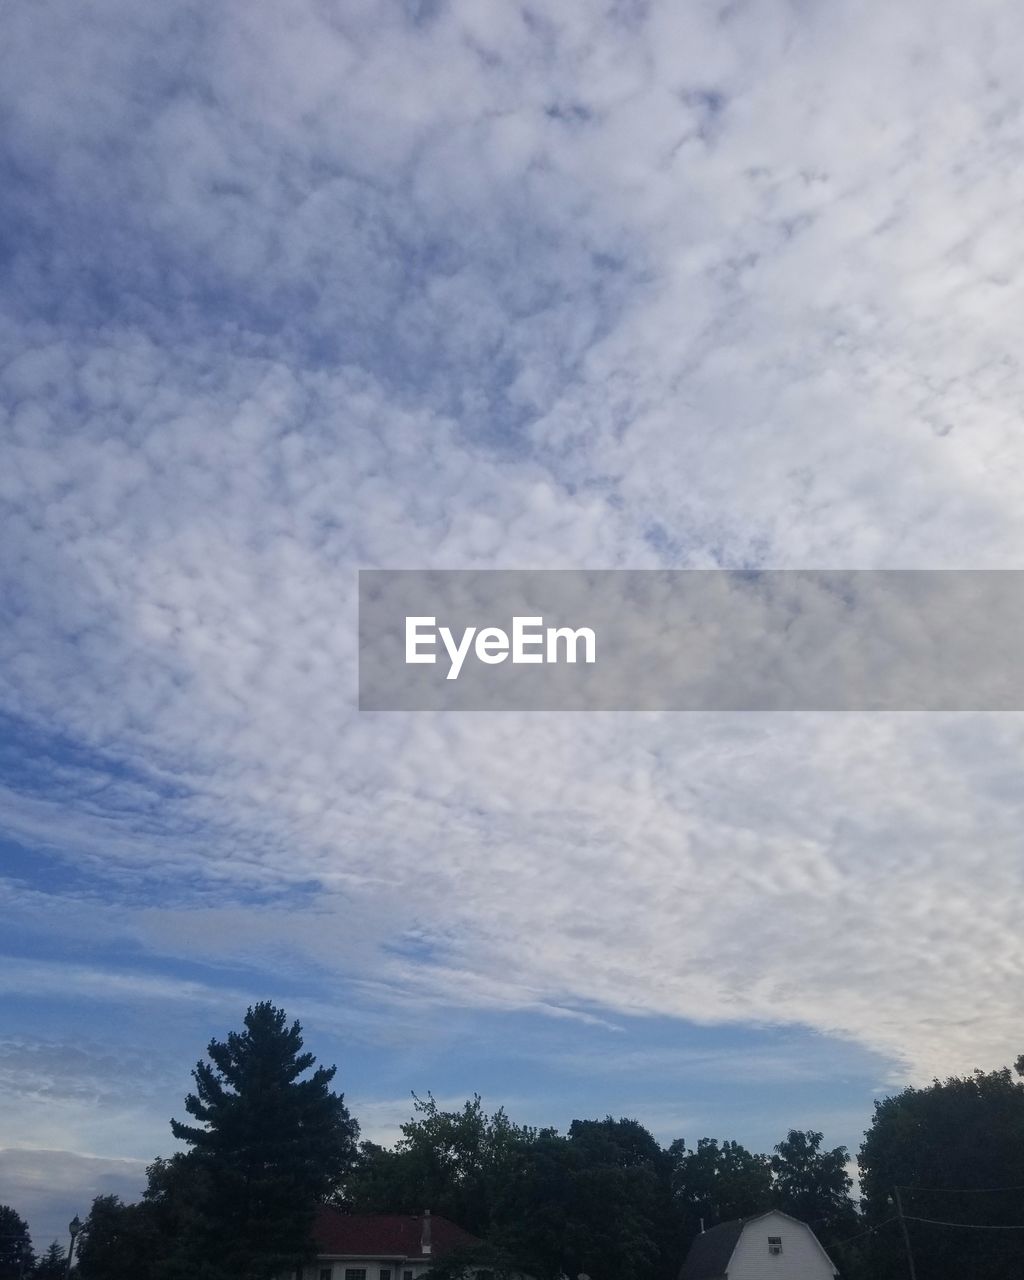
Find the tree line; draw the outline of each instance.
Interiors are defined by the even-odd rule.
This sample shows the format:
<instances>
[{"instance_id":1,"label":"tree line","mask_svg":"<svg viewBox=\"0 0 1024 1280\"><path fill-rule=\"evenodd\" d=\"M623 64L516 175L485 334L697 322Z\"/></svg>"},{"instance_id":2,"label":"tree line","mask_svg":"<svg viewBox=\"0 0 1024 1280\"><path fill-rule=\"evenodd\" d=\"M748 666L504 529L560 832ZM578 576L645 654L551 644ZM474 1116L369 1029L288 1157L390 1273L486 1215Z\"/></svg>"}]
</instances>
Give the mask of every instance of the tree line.
<instances>
[{"instance_id":1,"label":"tree line","mask_svg":"<svg viewBox=\"0 0 1024 1280\"><path fill-rule=\"evenodd\" d=\"M76 1248L76 1273L83 1280L271 1280L314 1258L312 1230L316 1207L327 1202L349 1212L421 1213L426 1207L453 1220L484 1242L474 1255L437 1263L434 1280L445 1280L469 1264L499 1274L521 1272L541 1280L584 1274L596 1280L675 1280L689 1244L703 1227L777 1208L811 1224L846 1280L901 1280L912 1273L934 1280L1001 1280L1024 1273L1024 1083L1024 1065L910 1088L878 1102L859 1154L861 1201L854 1202L846 1148L825 1148L820 1131L790 1130L769 1153L752 1152L738 1142L705 1137L662 1144L635 1118L576 1119L565 1132L517 1124L501 1109L489 1115L477 1095L455 1110L443 1110L432 1096L413 1097L413 1113L392 1148L360 1140L358 1124L331 1086L335 1073L304 1050L300 1025L266 1001L248 1009L242 1030L210 1043L185 1102L188 1121L170 1121L185 1150L149 1166L145 1193L136 1204L105 1195L95 1199ZM66 1260L57 1242L36 1261L23 1219L10 1207L0 1205L0 1280L63 1276Z\"/></svg>"}]
</instances>

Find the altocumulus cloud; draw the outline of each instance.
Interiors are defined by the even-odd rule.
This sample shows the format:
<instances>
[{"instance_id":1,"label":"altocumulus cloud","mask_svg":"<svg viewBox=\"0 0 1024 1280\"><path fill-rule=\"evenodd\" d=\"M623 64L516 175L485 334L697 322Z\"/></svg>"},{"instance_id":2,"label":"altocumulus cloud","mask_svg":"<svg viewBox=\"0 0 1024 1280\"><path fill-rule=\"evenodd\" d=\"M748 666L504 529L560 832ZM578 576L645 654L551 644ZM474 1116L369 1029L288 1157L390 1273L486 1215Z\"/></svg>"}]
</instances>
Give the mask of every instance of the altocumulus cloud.
<instances>
[{"instance_id":1,"label":"altocumulus cloud","mask_svg":"<svg viewBox=\"0 0 1024 1280\"><path fill-rule=\"evenodd\" d=\"M59 0L7 6L0 86L4 101L3 528L0 696L13 741L0 808L10 839L67 867L61 878L12 877L7 909L36 949L62 911L61 937L106 964L27 959L9 984L48 998L233 1002L247 964L304 991L312 1021L349 1028L329 997L342 978L380 1011L442 1005L616 1019L630 1014L813 1027L882 1054L901 1078L1000 1063L1019 1051L1022 729L1013 717L358 716L354 708L356 567L1021 567L1023 375L1013 342L1021 314L1021 29L1008 4L796 5L559 4L546 14L510 3L167 6L149 12L112 0L85 9ZM68 1076L67 1145L118 1156L82 1113L80 1059L50 1053L47 1071ZM189 976L136 978L127 960L222 966L222 993ZM42 1050L5 1050L3 1076L15 1096Z\"/></svg>"}]
</instances>

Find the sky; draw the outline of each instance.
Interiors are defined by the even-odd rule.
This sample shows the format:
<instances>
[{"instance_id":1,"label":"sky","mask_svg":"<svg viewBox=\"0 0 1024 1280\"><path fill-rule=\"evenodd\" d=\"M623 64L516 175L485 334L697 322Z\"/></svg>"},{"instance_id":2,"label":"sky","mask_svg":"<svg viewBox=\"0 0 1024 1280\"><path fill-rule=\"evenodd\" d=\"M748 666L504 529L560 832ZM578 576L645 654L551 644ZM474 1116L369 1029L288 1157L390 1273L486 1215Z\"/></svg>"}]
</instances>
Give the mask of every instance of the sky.
<instances>
[{"instance_id":1,"label":"sky","mask_svg":"<svg viewBox=\"0 0 1024 1280\"><path fill-rule=\"evenodd\" d=\"M877 1096L910 1083L1010 1062L1021 1052L1023 723L1017 714L360 713L355 705L358 568L798 568L803 569L1024 568L1024 369L1021 365L1024 23L1006 1L689 3L480 0L282 0L274 5L6 0L0 44L0 887L0 1198L27 1216L39 1250L100 1192L136 1196L209 1039L239 1026L247 1004L270 997L298 1019L370 1139L393 1141L417 1091L456 1105L475 1091L518 1121L566 1126L575 1116L633 1115L661 1138L732 1137L763 1151L800 1126L856 1150Z\"/></svg>"}]
</instances>

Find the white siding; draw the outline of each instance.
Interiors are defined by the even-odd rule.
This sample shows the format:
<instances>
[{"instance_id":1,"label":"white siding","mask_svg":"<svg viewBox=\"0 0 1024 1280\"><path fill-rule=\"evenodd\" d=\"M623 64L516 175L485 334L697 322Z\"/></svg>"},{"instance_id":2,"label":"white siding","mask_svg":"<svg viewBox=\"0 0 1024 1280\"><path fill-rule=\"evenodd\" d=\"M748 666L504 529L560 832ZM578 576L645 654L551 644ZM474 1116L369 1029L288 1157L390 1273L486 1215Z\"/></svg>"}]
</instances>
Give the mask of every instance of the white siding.
<instances>
[{"instance_id":1,"label":"white siding","mask_svg":"<svg viewBox=\"0 0 1024 1280\"><path fill-rule=\"evenodd\" d=\"M728 1280L833 1280L834 1273L824 1253L807 1226L783 1215L771 1213L745 1225L728 1269ZM768 1236L781 1236L782 1251L781 1255L771 1255L768 1246Z\"/></svg>"},{"instance_id":2,"label":"white siding","mask_svg":"<svg viewBox=\"0 0 1024 1280\"><path fill-rule=\"evenodd\" d=\"M392 1260L381 1260L379 1256L372 1258L340 1258L336 1255L325 1255L314 1264L307 1264L302 1270L302 1280L319 1280L321 1270L331 1269L332 1280L345 1280L345 1271L349 1269L362 1269L366 1271L366 1280L379 1280L380 1269L391 1268L391 1280L403 1280L404 1272L412 1270L414 1280L418 1280L430 1269L431 1258L405 1263ZM289 1272L279 1280L295 1280L295 1272Z\"/></svg>"}]
</instances>

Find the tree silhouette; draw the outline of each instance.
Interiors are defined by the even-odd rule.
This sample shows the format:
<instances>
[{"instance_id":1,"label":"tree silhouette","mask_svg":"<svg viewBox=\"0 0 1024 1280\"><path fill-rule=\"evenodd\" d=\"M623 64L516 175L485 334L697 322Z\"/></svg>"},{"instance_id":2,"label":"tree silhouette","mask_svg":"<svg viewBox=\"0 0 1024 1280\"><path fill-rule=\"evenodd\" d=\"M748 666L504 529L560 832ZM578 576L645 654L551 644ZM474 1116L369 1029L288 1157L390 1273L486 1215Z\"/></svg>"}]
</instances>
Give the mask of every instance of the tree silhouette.
<instances>
[{"instance_id":1,"label":"tree silhouette","mask_svg":"<svg viewBox=\"0 0 1024 1280\"><path fill-rule=\"evenodd\" d=\"M285 1012L263 1001L247 1010L243 1031L230 1033L225 1041L211 1040L207 1050L209 1061L199 1061L193 1073L196 1089L186 1097L185 1108L197 1125L171 1120L173 1135L191 1146L196 1175L206 1183L205 1200L193 1232L206 1269L217 1268L233 1280L267 1280L310 1258L315 1208L340 1189L355 1160L358 1126L347 1111L342 1097L329 1090L336 1068L314 1067L315 1056L304 1051L299 1022L287 1026Z\"/></svg>"},{"instance_id":2,"label":"tree silhouette","mask_svg":"<svg viewBox=\"0 0 1024 1280\"><path fill-rule=\"evenodd\" d=\"M0 1205L0 1280L16 1280L31 1273L34 1263L34 1255L27 1223L14 1209L6 1205Z\"/></svg>"}]
</instances>

